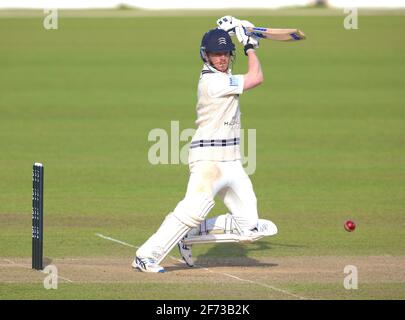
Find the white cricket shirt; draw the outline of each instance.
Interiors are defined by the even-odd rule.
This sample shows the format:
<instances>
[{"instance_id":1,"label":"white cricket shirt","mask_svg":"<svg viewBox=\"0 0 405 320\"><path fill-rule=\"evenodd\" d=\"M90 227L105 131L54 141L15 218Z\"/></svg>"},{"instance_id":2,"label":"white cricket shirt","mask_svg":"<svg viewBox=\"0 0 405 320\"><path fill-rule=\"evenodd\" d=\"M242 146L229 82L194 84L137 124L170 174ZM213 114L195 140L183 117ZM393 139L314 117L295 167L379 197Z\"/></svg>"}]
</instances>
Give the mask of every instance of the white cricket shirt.
<instances>
[{"instance_id":1,"label":"white cricket shirt","mask_svg":"<svg viewBox=\"0 0 405 320\"><path fill-rule=\"evenodd\" d=\"M189 156L189 163L205 160L218 161L231 161L241 159L240 150L240 131L241 125L240 120L239 95L243 93L244 79L244 75L232 75L230 71L227 73L223 73L210 66L205 64L202 71L198 85L198 99L196 108L197 114L196 124L198 128L190 143Z\"/></svg>"}]
</instances>

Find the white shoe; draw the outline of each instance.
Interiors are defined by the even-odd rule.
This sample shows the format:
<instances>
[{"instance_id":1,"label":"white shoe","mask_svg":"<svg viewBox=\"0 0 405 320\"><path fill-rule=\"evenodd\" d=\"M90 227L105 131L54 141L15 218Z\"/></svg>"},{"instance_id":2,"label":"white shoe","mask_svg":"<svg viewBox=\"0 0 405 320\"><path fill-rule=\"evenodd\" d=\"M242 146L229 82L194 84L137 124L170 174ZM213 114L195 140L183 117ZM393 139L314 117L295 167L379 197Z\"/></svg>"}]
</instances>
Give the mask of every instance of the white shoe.
<instances>
[{"instance_id":1,"label":"white shoe","mask_svg":"<svg viewBox=\"0 0 405 320\"><path fill-rule=\"evenodd\" d=\"M187 266L192 267L194 266L194 264L192 256L192 246L190 245L186 245L182 242L184 241L179 241L178 245L180 253L180 254L187 265Z\"/></svg>"},{"instance_id":2,"label":"white shoe","mask_svg":"<svg viewBox=\"0 0 405 320\"><path fill-rule=\"evenodd\" d=\"M278 229L277 227L272 221L264 219L258 219L258 227L257 225L258 232L263 234L266 236L272 236L277 234L278 233Z\"/></svg>"},{"instance_id":3,"label":"white shoe","mask_svg":"<svg viewBox=\"0 0 405 320\"><path fill-rule=\"evenodd\" d=\"M142 272L157 273L161 273L165 272L165 270L162 266L158 265L154 259L150 258L142 258L136 257L132 264L132 267L141 270Z\"/></svg>"}]
</instances>

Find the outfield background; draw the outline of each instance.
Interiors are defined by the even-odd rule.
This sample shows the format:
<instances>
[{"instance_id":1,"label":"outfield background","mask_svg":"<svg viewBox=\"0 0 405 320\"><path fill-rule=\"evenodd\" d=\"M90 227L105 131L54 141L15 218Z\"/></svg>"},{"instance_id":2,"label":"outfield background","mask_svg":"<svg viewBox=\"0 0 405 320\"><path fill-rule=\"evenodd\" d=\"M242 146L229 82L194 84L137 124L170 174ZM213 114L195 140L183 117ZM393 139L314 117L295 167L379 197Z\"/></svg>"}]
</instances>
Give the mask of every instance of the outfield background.
<instances>
[{"instance_id":1,"label":"outfield background","mask_svg":"<svg viewBox=\"0 0 405 320\"><path fill-rule=\"evenodd\" d=\"M169 2L164 0L71 0L42 0L34 2L27 0L0 0L0 8L35 8L39 9L48 8L72 9L85 8L112 8L126 6L126 7L144 9L187 9L195 8L200 9L204 8L211 9L218 9L229 8L229 2L225 0L206 0L202 2L179 0L173 0ZM252 0L248 2L241 0L232 0L232 8L243 8L247 9L252 8L279 8L295 6L300 7L318 5L343 8L347 7L368 8L374 7L381 8L396 8L405 7L405 0L385 0L383 4L370 0L277 0Z\"/></svg>"},{"instance_id":2,"label":"outfield background","mask_svg":"<svg viewBox=\"0 0 405 320\"><path fill-rule=\"evenodd\" d=\"M405 121L404 103L405 46L401 40L405 11L360 11L358 30L344 30L342 11L326 9L253 10L145 12L141 10L59 11L58 30L44 30L42 11L0 11L0 276L0 299L95 299L169 299L403 299L405 295L405 236ZM164 217L184 195L189 172L186 165L151 165L148 161L148 133L155 128L170 129L170 121L180 121L181 129L194 127L197 83L201 66L199 47L203 33L215 25L215 20L227 13L252 21L259 26L297 27L305 31L309 39L299 43L262 42L258 51L265 75L265 84L241 97L243 128L257 129L257 170L251 177L257 196L260 215L279 225L279 235L250 245L201 245L194 250L199 268L188 269L178 260L178 253L174 250L164 264L169 271L164 275L147 275L130 269L134 248L101 238L95 234L108 236L138 247L157 229ZM44 274L30 270L31 240L31 171L33 162L43 162L45 166L45 263L57 265L60 277L58 290L44 290L43 285ZM359 272L359 290L344 290L344 266L357 265ZM239 45L234 73L246 73L246 59ZM342 225L347 218L356 221L359 227L352 233L345 232ZM225 207L218 202L209 216L224 213ZM226 273L241 279L229 278Z\"/></svg>"}]
</instances>

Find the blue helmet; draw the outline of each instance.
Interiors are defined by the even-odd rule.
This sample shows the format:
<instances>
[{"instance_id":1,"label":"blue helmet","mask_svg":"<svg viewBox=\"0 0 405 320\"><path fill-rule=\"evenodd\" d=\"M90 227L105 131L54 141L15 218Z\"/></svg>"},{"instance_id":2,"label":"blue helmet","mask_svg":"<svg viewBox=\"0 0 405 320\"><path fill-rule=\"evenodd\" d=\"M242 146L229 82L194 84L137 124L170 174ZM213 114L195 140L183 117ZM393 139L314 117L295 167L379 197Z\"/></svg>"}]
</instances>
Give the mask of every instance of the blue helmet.
<instances>
[{"instance_id":1,"label":"blue helmet","mask_svg":"<svg viewBox=\"0 0 405 320\"><path fill-rule=\"evenodd\" d=\"M200 49L200 55L203 61L207 63L206 54L208 52L230 52L231 56L234 56L235 45L233 43L230 36L226 31L221 29L216 28L210 30L204 34L201 44Z\"/></svg>"}]
</instances>

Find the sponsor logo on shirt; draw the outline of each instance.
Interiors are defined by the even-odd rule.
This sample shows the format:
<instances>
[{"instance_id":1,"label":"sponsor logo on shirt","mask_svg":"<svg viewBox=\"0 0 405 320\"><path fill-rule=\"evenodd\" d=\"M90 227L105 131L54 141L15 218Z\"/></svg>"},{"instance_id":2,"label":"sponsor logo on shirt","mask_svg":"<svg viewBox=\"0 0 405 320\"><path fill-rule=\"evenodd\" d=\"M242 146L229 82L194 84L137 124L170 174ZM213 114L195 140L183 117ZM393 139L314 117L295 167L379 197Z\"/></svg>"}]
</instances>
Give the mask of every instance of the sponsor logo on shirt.
<instances>
[{"instance_id":1,"label":"sponsor logo on shirt","mask_svg":"<svg viewBox=\"0 0 405 320\"><path fill-rule=\"evenodd\" d=\"M226 121L222 124L224 124L224 126L228 126L232 127L236 129L240 128L240 122L239 117L240 116L237 115L233 116L231 121Z\"/></svg>"},{"instance_id":2,"label":"sponsor logo on shirt","mask_svg":"<svg viewBox=\"0 0 405 320\"><path fill-rule=\"evenodd\" d=\"M230 82L230 86L238 86L238 78L233 76L232 76L230 77L229 78Z\"/></svg>"}]
</instances>

